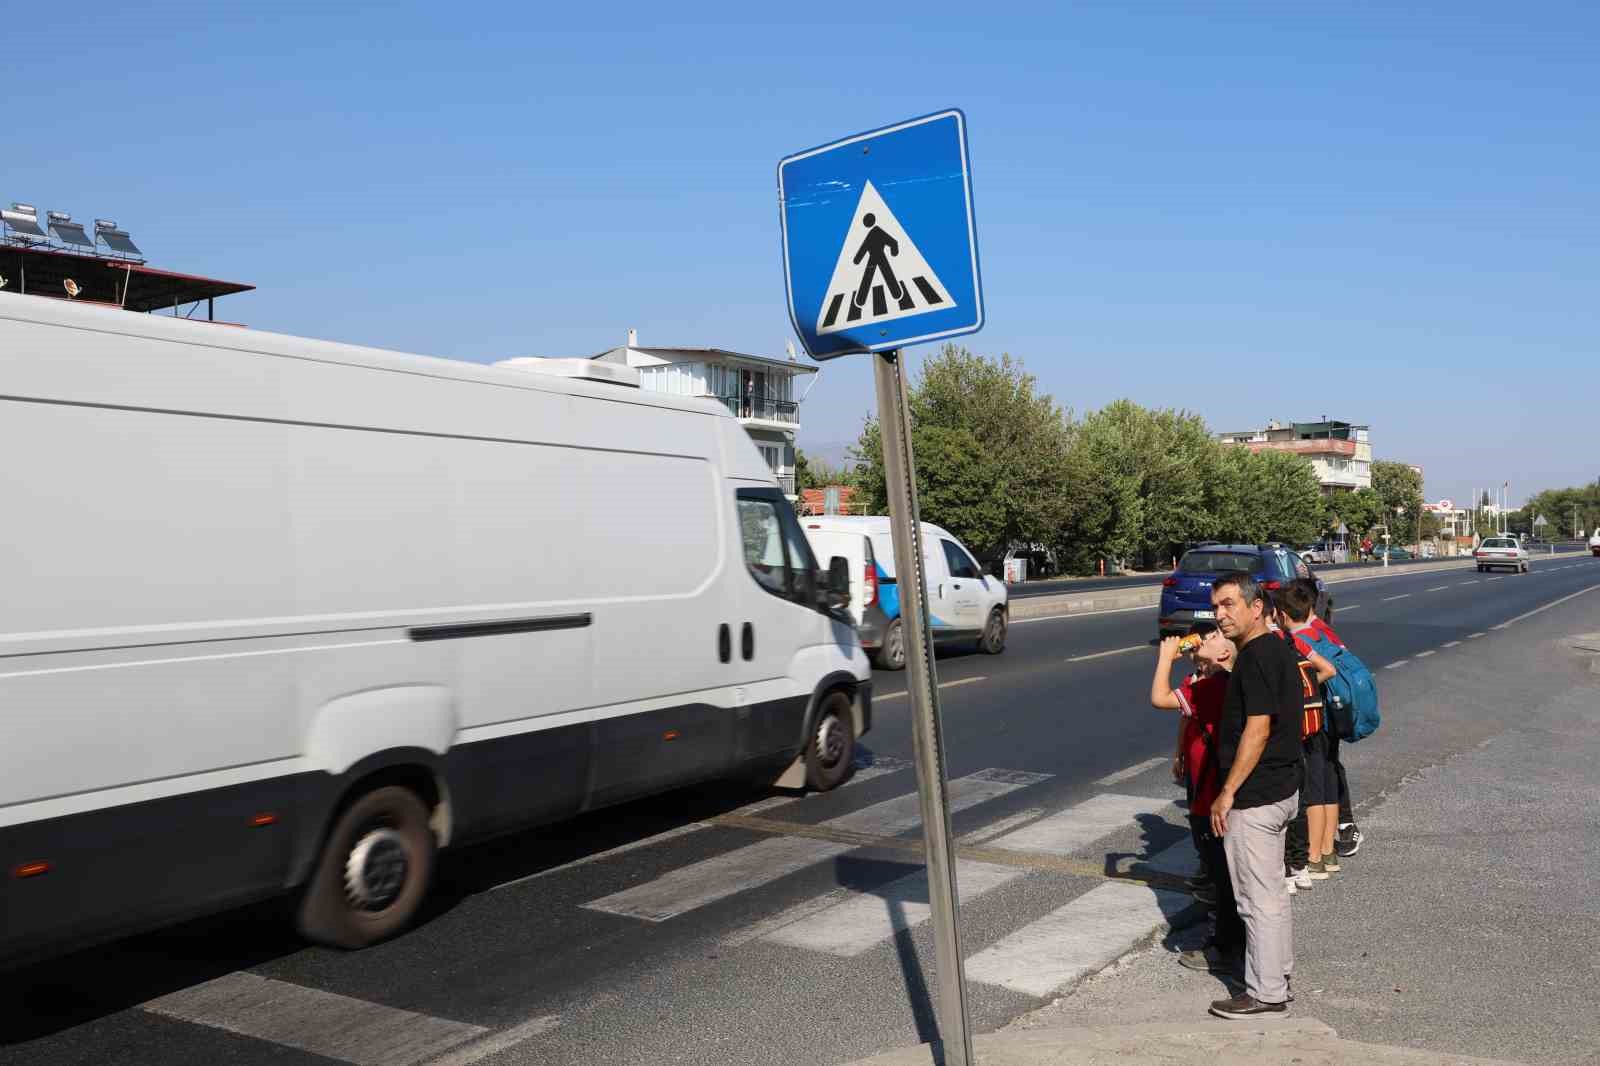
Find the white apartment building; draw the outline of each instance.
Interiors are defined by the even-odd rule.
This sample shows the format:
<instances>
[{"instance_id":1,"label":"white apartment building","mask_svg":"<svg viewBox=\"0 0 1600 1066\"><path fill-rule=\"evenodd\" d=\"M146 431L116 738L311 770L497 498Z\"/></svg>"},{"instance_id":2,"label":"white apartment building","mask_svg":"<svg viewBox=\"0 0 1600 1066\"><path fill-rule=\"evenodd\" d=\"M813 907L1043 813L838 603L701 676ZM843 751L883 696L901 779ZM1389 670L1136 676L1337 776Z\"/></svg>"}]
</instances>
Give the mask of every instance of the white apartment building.
<instances>
[{"instance_id":1,"label":"white apartment building","mask_svg":"<svg viewBox=\"0 0 1600 1066\"><path fill-rule=\"evenodd\" d=\"M641 388L677 395L712 397L725 405L752 438L787 495L795 496L795 438L799 428L798 407L810 375L817 370L792 358L782 359L706 347L645 347L638 344L636 332L629 329L627 344L596 355L594 359L630 366L639 372Z\"/></svg>"},{"instance_id":2,"label":"white apartment building","mask_svg":"<svg viewBox=\"0 0 1600 1066\"><path fill-rule=\"evenodd\" d=\"M1311 462L1325 494L1371 488L1372 451L1369 427L1334 421L1286 424L1272 419L1264 429L1218 434L1221 442L1246 446L1253 451L1276 450L1303 456Z\"/></svg>"}]
</instances>

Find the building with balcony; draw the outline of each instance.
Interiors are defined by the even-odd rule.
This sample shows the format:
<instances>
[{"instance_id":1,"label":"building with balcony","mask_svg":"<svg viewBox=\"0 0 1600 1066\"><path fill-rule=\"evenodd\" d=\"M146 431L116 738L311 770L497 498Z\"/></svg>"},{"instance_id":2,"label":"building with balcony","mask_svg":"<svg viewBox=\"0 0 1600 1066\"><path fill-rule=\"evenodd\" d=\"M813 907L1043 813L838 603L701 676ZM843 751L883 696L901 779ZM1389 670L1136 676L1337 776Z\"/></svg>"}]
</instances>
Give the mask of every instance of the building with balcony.
<instances>
[{"instance_id":1,"label":"building with balcony","mask_svg":"<svg viewBox=\"0 0 1600 1066\"><path fill-rule=\"evenodd\" d=\"M808 379L817 370L792 358L782 359L706 347L641 347L634 330L629 331L627 344L596 355L592 358L628 366L638 370L641 388L684 396L703 396L724 404L750 435L788 497L795 497L795 437L799 428L798 407Z\"/></svg>"},{"instance_id":2,"label":"building with balcony","mask_svg":"<svg viewBox=\"0 0 1600 1066\"><path fill-rule=\"evenodd\" d=\"M1246 446L1253 452L1275 450L1303 456L1311 462L1325 495L1372 487L1372 451L1368 426L1331 421L1286 424L1272 419L1264 429L1218 434L1222 443Z\"/></svg>"}]
</instances>

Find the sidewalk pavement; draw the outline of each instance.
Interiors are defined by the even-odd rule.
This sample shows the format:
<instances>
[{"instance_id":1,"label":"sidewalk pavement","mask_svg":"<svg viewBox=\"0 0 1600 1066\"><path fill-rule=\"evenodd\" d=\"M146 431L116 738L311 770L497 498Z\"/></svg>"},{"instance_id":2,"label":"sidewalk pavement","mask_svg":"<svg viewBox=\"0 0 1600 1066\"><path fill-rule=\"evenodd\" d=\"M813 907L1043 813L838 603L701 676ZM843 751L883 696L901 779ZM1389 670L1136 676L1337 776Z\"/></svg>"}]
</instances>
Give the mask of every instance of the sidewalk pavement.
<instances>
[{"instance_id":1,"label":"sidewalk pavement","mask_svg":"<svg viewBox=\"0 0 1600 1066\"><path fill-rule=\"evenodd\" d=\"M1314 1019L1290 1018L1247 1024L1225 1021L1011 1030L974 1038L975 1066L1187 1066L1213 1060L1231 1066L1469 1066L1515 1066L1507 1063L1340 1039L1332 1028ZM943 1061L928 1044L890 1052L853 1064L857 1066L942 1066Z\"/></svg>"}]
</instances>

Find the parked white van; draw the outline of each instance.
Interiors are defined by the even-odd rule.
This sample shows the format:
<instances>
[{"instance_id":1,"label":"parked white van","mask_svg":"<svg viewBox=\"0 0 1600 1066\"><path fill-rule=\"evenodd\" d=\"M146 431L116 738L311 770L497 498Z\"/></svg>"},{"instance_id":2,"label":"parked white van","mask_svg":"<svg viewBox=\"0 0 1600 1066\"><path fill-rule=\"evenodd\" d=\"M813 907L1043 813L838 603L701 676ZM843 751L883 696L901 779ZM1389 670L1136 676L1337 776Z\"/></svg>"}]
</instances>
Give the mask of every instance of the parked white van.
<instances>
[{"instance_id":1,"label":"parked white van","mask_svg":"<svg viewBox=\"0 0 1600 1066\"><path fill-rule=\"evenodd\" d=\"M0 957L18 958L295 888L301 930L323 943L360 947L404 928L427 889L437 848L722 775L747 774L828 790L849 776L855 741L870 725L870 668L841 604L843 573L827 581L754 444L721 405L628 388L626 369L534 360L486 367L0 292L0 556L8 562L0 618L0 861Z\"/></svg>"},{"instance_id":2,"label":"parked white van","mask_svg":"<svg viewBox=\"0 0 1600 1066\"><path fill-rule=\"evenodd\" d=\"M824 557L844 557L850 572L850 608L862 641L877 666L895 671L905 666L906 647L902 630L890 520L887 516L820 516L801 519L813 551ZM1004 650L1008 628L1008 596L1004 582L985 575L970 553L952 533L924 521L922 529L930 623L936 641L977 638L979 650L996 655Z\"/></svg>"}]
</instances>

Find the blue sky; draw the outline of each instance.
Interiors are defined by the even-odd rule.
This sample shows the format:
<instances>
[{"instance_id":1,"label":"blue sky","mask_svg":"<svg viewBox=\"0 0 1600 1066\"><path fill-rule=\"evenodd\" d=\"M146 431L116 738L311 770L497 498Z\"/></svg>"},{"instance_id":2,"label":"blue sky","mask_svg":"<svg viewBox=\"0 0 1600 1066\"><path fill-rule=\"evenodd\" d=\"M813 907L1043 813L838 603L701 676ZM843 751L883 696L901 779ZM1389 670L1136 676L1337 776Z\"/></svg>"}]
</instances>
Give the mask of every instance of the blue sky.
<instances>
[{"instance_id":1,"label":"blue sky","mask_svg":"<svg viewBox=\"0 0 1600 1066\"><path fill-rule=\"evenodd\" d=\"M597 353L638 328L642 343L708 345L779 355L790 336L779 264L774 168L781 155L860 130L954 105L968 114L989 324L970 347L1020 356L1059 402L1082 412L1116 398L1195 409L1217 430L1325 415L1370 423L1378 456L1423 464L1431 497L1510 479L1514 495L1600 477L1600 210L1600 87L1593 56L1600 10L1585 4L1294 5L1198 3L1015 5L443 5L81 5L51 9L29 33L40 47L8 49L7 141L0 198L121 221L158 266L253 282L260 291L223 302L218 312L258 327L468 359ZM826 365L803 410L802 447L850 441L873 404L869 365L863 356Z\"/></svg>"}]
</instances>

